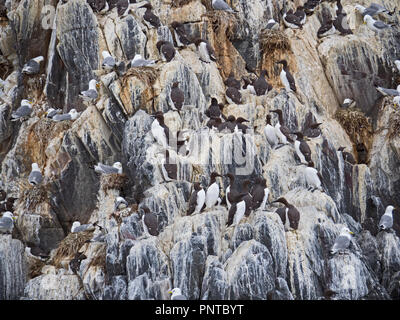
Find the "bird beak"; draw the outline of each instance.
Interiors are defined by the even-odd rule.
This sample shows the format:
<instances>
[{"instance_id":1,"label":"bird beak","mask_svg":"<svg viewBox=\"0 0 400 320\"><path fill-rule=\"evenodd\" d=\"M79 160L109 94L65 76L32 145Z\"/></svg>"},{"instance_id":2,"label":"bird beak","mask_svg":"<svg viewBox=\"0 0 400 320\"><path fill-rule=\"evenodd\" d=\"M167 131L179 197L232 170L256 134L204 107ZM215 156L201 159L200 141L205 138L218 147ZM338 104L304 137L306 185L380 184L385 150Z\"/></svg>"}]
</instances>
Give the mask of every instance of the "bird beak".
<instances>
[{"instance_id":1,"label":"bird beak","mask_svg":"<svg viewBox=\"0 0 400 320\"><path fill-rule=\"evenodd\" d=\"M352 235L354 235L354 233L350 231L349 233Z\"/></svg>"},{"instance_id":2,"label":"bird beak","mask_svg":"<svg viewBox=\"0 0 400 320\"><path fill-rule=\"evenodd\" d=\"M169 294L172 294L172 291L168 291Z\"/></svg>"},{"instance_id":3,"label":"bird beak","mask_svg":"<svg viewBox=\"0 0 400 320\"><path fill-rule=\"evenodd\" d=\"M17 217L12 217L12 218L15 222L17 219Z\"/></svg>"}]
</instances>

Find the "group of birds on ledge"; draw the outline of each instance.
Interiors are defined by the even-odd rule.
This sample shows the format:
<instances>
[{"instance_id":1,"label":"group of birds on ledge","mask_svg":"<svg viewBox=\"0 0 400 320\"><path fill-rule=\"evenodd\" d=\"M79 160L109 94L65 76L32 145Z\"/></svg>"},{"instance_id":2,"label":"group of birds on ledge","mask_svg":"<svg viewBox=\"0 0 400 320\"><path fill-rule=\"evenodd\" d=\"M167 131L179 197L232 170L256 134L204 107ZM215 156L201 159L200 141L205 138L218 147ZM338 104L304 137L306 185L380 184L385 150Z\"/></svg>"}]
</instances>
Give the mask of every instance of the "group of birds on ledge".
<instances>
[{"instance_id":1,"label":"group of birds on ledge","mask_svg":"<svg viewBox=\"0 0 400 320\"><path fill-rule=\"evenodd\" d=\"M227 226L237 226L244 216L248 217L254 210L264 210L268 201L269 190L263 177L256 178L254 184L249 180L244 180L240 187L233 172L223 175L212 171L208 188L202 188L199 182L194 182L191 196L188 205L187 215L198 214L207 209L226 203L229 211ZM317 138L321 135L320 123L312 123L302 131L292 132L285 126L282 110L271 110L271 114L267 114L264 130L265 138L273 150L292 144L301 164L305 166L304 174L309 190L325 192L322 177L311 159L311 150L307 143L310 138ZM196 47L200 60L205 63L217 62L215 51L207 40L198 38L193 41L181 23L175 21L171 24L176 44L166 41L158 41L156 45L162 60L167 63L174 59L176 52L175 47L184 48L192 44ZM159 111L151 115L153 119L151 129L155 141L165 149L166 159L161 166L165 181L177 180L177 165L170 163L170 141L175 140L176 152L184 156L190 153L186 146L187 139L180 139L180 131L173 140L169 129L165 123L163 113ZM235 79L233 71L225 81L226 89L225 95L228 104L241 104L244 92L259 96L267 94L272 88L265 78L269 76L266 70L261 70L259 76L253 80L244 77L240 80ZM226 117L223 113L224 104L218 102L217 98L211 97L211 104L204 114L208 117L207 127L222 133L246 133L249 128L244 123L249 121L241 117L236 118L232 115ZM296 8L295 12L291 9L281 14L283 22L287 28L302 29L307 19L324 0L308 0L305 4ZM346 14L343 10L340 0L336 0L336 20L329 16L324 16L324 20L317 33L319 39L339 32L343 35L352 34L345 20ZM150 67L157 65L158 60L148 60L137 54L130 62L117 61L108 51L103 51L102 68L108 71L114 70L121 76L127 68ZM394 14L382 6L374 3L367 8L358 5L354 7L363 17L364 22L372 30L378 33L392 26L372 18L380 14ZM276 210L286 230L297 230L300 218L300 212L284 198L281 197L271 203L280 203L284 205ZM0 212L5 212L0 220L0 233L11 233L14 225L13 206L16 199L11 197L7 198L5 191L0 190ZM145 206L141 206L143 228L146 235L155 236L159 235L157 216ZM282 65L280 79L286 91L296 93L297 89L294 78L285 59L275 63ZM170 89L170 98L173 103L172 108L180 114L185 101L184 91L179 88L179 82L175 80ZM32 114L33 108L31 100L23 99L19 108L11 114L12 121L25 120ZM331 250L332 254L348 249L352 232L347 228L343 228ZM61 111L49 108L46 113L46 117L55 121L75 121L80 114L74 109L63 115ZM94 104L99 96L100 83L93 78L89 83L89 88L80 95L83 100ZM161 26L160 19L154 14L150 2L138 8L146 8L143 16L144 22L149 28L157 28ZM70 232L80 232L97 226L101 232L90 241L104 242L106 230L97 224L81 225L79 221L74 221ZM29 77L40 72L40 66L45 57L39 56L27 62L21 72ZM110 166L98 162L94 169L101 174L122 174L122 164L117 162ZM388 205L378 225L381 230L387 230L393 227L393 206ZM33 162L31 172L28 178L29 183L34 186L40 185L44 179L38 164ZM387 96L394 96L395 104L400 104L400 84L397 90L377 87L378 91ZM212 9L236 13L224 0L212 0ZM220 197L220 187L216 181L217 177L229 178L229 184L224 193L224 201ZM129 203L122 197L116 197L115 202L115 211L127 208ZM345 152L343 147L339 147L343 159L353 165L357 164L350 152ZM271 18L266 25L267 30L279 30L280 24ZM181 293L178 287L171 291L173 299L186 299ZM341 107L346 108L355 103L352 99L346 99ZM104 14L109 10L107 1L105 7L95 12ZM277 115L278 121L274 127L271 123L272 114ZM129 6L121 15L129 14ZM400 61L395 61L396 65L400 72ZM0 90L5 81L0 79Z\"/></svg>"}]
</instances>

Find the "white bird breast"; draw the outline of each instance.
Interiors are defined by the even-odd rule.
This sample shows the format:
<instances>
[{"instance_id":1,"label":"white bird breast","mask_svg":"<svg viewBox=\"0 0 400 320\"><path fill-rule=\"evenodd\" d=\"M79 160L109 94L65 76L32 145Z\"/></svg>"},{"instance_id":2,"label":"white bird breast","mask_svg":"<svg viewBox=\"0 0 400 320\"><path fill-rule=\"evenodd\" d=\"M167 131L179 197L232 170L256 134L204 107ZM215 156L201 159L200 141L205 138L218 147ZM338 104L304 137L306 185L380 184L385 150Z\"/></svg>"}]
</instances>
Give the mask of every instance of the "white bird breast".
<instances>
[{"instance_id":1,"label":"white bird breast","mask_svg":"<svg viewBox=\"0 0 400 320\"><path fill-rule=\"evenodd\" d=\"M239 224L239 223L243 217L246 209L245 201L243 199L241 202L237 203L235 217L234 215L234 220L233 224L235 225Z\"/></svg>"},{"instance_id":2,"label":"white bird breast","mask_svg":"<svg viewBox=\"0 0 400 320\"><path fill-rule=\"evenodd\" d=\"M219 195L219 187L217 183L215 182L207 189L206 198L206 204L207 208L212 208L210 207L214 206L218 199Z\"/></svg>"},{"instance_id":3,"label":"white bird breast","mask_svg":"<svg viewBox=\"0 0 400 320\"><path fill-rule=\"evenodd\" d=\"M315 168L307 167L305 173L306 179L308 184L316 187L319 188L321 187L321 183L319 178L317 174L317 170Z\"/></svg>"},{"instance_id":4,"label":"white bird breast","mask_svg":"<svg viewBox=\"0 0 400 320\"><path fill-rule=\"evenodd\" d=\"M285 135L284 136L280 130L280 126L281 128L279 121L275 126L275 132L279 139L281 143L285 144L287 143L287 139Z\"/></svg>"},{"instance_id":5,"label":"white bird breast","mask_svg":"<svg viewBox=\"0 0 400 320\"><path fill-rule=\"evenodd\" d=\"M197 194L197 204L195 209L195 213L199 213L202 208L205 202L205 192L202 188Z\"/></svg>"},{"instance_id":6,"label":"white bird breast","mask_svg":"<svg viewBox=\"0 0 400 320\"><path fill-rule=\"evenodd\" d=\"M290 87L290 85L287 79L286 73L283 69L280 74L280 78L282 83L287 91L292 91Z\"/></svg>"},{"instance_id":7,"label":"white bird breast","mask_svg":"<svg viewBox=\"0 0 400 320\"><path fill-rule=\"evenodd\" d=\"M275 128L268 124L264 129L264 133L266 137L266 138L270 145L276 145L278 142L278 137L277 137Z\"/></svg>"}]
</instances>

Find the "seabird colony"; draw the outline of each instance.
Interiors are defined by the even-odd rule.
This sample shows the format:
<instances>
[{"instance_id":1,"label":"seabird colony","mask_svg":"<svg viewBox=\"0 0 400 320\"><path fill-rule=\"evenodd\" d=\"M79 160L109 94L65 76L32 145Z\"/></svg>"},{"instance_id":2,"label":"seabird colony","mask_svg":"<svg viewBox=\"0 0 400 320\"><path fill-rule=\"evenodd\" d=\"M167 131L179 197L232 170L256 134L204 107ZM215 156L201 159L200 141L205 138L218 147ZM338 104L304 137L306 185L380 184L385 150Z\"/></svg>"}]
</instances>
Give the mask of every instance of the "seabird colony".
<instances>
[{"instance_id":1,"label":"seabird colony","mask_svg":"<svg viewBox=\"0 0 400 320\"><path fill-rule=\"evenodd\" d=\"M233 171L223 175L215 171L210 173L209 185L202 187L201 182L194 182L186 213L188 216L200 214L217 206L226 205L228 211L227 228L235 228L254 211L270 209L275 206L286 232L295 232L301 225L301 212L283 196L271 202L269 198L270 193L264 176L255 177L253 181L236 176ZM287 126L290 117L280 109L271 110L266 116L263 132L266 144L273 153L280 147L292 148L303 169L304 178L310 192L324 192L324 179L312 159L312 152L306 140L321 136L321 123L314 123L304 130L290 130ZM207 38L194 39L182 23L175 21L171 25L174 36L174 43L164 40L158 41L156 45L160 59L147 59L136 53L133 59L127 62L127 68L147 68L156 67L160 62L169 63L179 55L177 49L195 47L199 60L205 64L218 63L219 57ZM265 69L261 69L256 79L243 76L236 80L233 69L224 83L226 87L225 98L229 104L242 104L244 95L264 96L274 89L268 82L269 75ZM162 172L166 181L180 180L177 164L171 164L170 160L175 152L170 143L171 135L162 111L156 111L152 116L151 133L155 141L165 152L165 158L162 162ZM224 103L219 103L216 97L211 97L211 104L204 114L208 117L207 128L223 134L238 133L245 134L249 127L242 123L250 121L243 118L224 114ZM300 32L306 24L308 19L322 1L318 0L307 0L303 5L283 11L278 22L271 18L265 21L265 30L277 31L284 27ZM316 35L320 39L338 34L345 36L353 33L347 27L346 14L339 0L336 0L336 18L324 15ZM362 15L362 19L369 29L379 34L393 26L373 18L383 14L392 15L392 12L380 5L372 3L368 8L358 5L354 9ZM8 197L5 191L1 189L0 196L1 206L3 214L0 220L0 233L12 233L15 219L12 212L16 198ZM140 205L139 212L145 237L158 236L161 231L158 219L158 213L144 205ZM291 69L291 60L282 59L274 63L281 66L280 81L287 94L294 94L298 92L295 79L296 71ZM175 79L172 83L169 96L171 109L180 113L185 102L186 85ZM331 254L346 251L350 246L353 232L344 226L332 246ZM101 233L87 242L105 242L106 230L95 223L82 224L76 220L71 227L71 233L91 231L98 227ZM18 107L11 115L12 121L29 119L34 111L34 104L27 99L23 99ZM99 96L100 83L95 79L91 79L86 89L79 94L83 101L95 104ZM62 115L60 109L49 108L44 115L48 118L56 122L78 119L79 114L75 108ZM147 3L138 8L144 8L143 21L148 27L157 29L162 26L161 20L154 12L151 4ZM45 59L42 55L27 61L20 72L26 76L34 76L38 74ZM94 171L102 175L122 175L122 163L117 161L111 166L99 162L94 167ZM46 181L37 163L32 163L32 168L27 181L35 188ZM378 224L380 230L390 230L393 226L393 205L388 205ZM102 52L103 59L101 66L106 72L114 71L119 62L106 50ZM212 9L230 14L239 13L222 0L212 0ZM377 91L386 96L394 97L395 105L400 103L400 85L395 89L376 87ZM130 203L122 197L116 196L114 206L114 211L127 209ZM345 161L352 165L357 165L351 153L345 151L345 146L338 149ZM172 300L187 300L178 287L169 291ZM110 8L107 1L101 9L95 2L91 3L93 10L101 14L106 14ZM129 15L130 7L129 2L127 6L118 7L118 14L124 16ZM353 108L355 104L354 100L346 98L341 108ZM216 178L228 178L225 191ZM395 60L395 64L400 73L400 60ZM187 140L176 140L182 146ZM1 79L1 88L6 83ZM274 118L276 125L271 124Z\"/></svg>"}]
</instances>

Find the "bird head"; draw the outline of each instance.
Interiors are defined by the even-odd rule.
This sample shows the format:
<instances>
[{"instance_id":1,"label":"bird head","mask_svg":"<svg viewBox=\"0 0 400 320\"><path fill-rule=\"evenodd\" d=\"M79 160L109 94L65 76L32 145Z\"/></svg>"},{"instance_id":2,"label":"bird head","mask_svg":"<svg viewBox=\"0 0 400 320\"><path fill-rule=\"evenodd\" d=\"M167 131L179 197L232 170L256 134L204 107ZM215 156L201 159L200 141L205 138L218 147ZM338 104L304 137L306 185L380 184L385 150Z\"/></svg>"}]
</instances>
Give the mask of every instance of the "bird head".
<instances>
[{"instance_id":1,"label":"bird head","mask_svg":"<svg viewBox=\"0 0 400 320\"><path fill-rule=\"evenodd\" d=\"M153 8L151 4L149 3L147 3L142 6L138 8L144 8L152 10L151 9Z\"/></svg>"},{"instance_id":2,"label":"bird head","mask_svg":"<svg viewBox=\"0 0 400 320\"><path fill-rule=\"evenodd\" d=\"M241 123L245 122L249 122L249 120L247 120L241 117L240 117L236 119L236 122Z\"/></svg>"},{"instance_id":3,"label":"bird head","mask_svg":"<svg viewBox=\"0 0 400 320\"><path fill-rule=\"evenodd\" d=\"M351 235L355 235L354 234L352 231L351 232L349 228L345 227L343 228L342 229L341 233L346 234L346 233Z\"/></svg>"},{"instance_id":4,"label":"bird head","mask_svg":"<svg viewBox=\"0 0 400 320\"><path fill-rule=\"evenodd\" d=\"M281 203L285 205L289 205L288 204L287 200L283 197L280 198L272 202L273 203L278 203L276 202Z\"/></svg>"}]
</instances>

